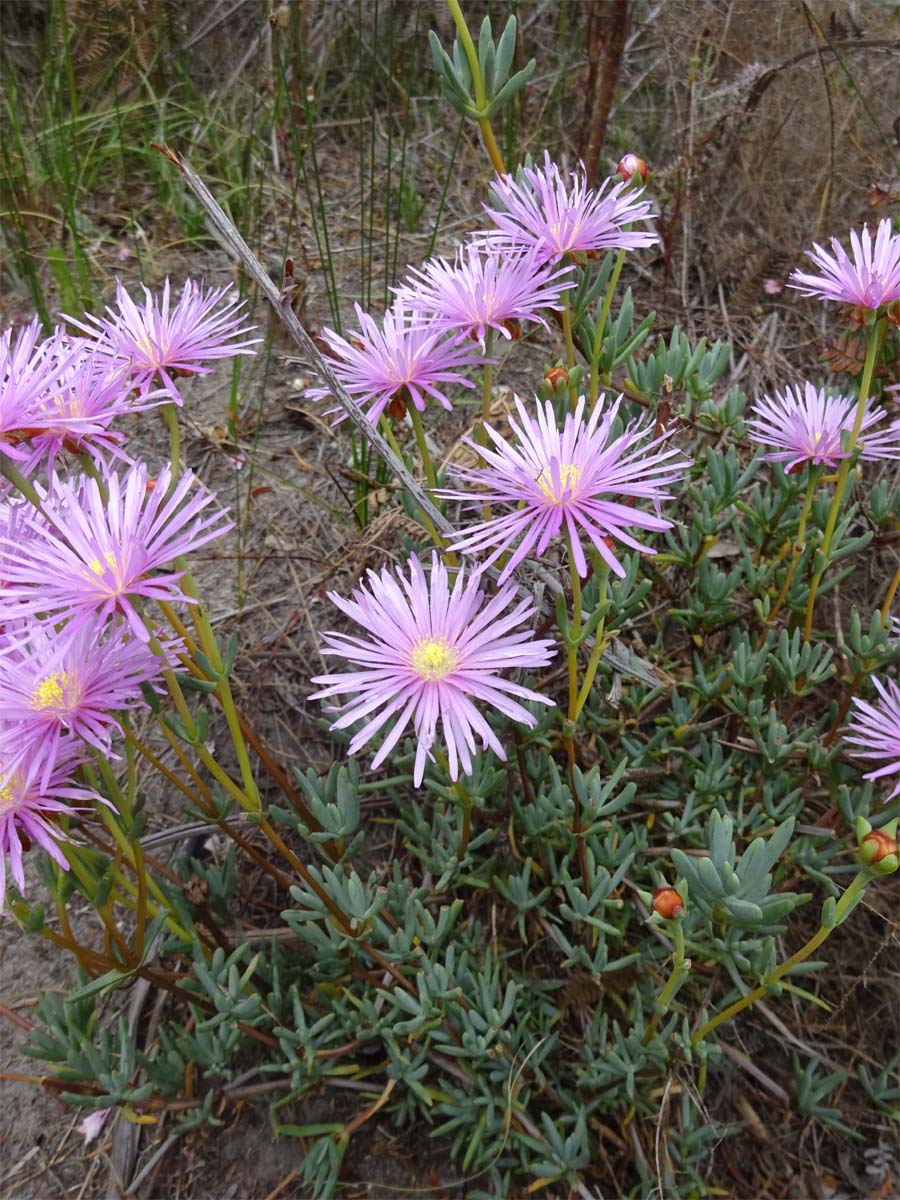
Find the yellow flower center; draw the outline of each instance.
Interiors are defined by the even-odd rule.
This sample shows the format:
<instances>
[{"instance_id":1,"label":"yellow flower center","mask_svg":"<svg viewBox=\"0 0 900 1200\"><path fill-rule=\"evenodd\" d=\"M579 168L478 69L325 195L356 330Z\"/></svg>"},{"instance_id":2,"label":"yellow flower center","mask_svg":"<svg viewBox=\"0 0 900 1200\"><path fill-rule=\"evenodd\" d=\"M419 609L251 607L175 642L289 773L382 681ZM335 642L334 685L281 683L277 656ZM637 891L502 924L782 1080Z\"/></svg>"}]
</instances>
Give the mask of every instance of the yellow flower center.
<instances>
[{"instance_id":1,"label":"yellow flower center","mask_svg":"<svg viewBox=\"0 0 900 1200\"><path fill-rule=\"evenodd\" d=\"M158 367L160 356L151 345L148 337L143 337L135 338L135 344L144 354L151 365Z\"/></svg>"},{"instance_id":2,"label":"yellow flower center","mask_svg":"<svg viewBox=\"0 0 900 1200\"><path fill-rule=\"evenodd\" d=\"M16 805L16 799L9 785L5 785L0 788L0 813L7 811Z\"/></svg>"},{"instance_id":3,"label":"yellow flower center","mask_svg":"<svg viewBox=\"0 0 900 1200\"><path fill-rule=\"evenodd\" d=\"M89 571L99 578L104 573L104 565L98 557L96 557L86 564ZM104 555L105 565L115 571L117 565L115 557L111 551L106 551Z\"/></svg>"},{"instance_id":4,"label":"yellow flower center","mask_svg":"<svg viewBox=\"0 0 900 1200\"><path fill-rule=\"evenodd\" d=\"M814 443L817 445L821 440L823 435L822 431L816 431L814 435Z\"/></svg>"},{"instance_id":5,"label":"yellow flower center","mask_svg":"<svg viewBox=\"0 0 900 1200\"><path fill-rule=\"evenodd\" d=\"M74 681L69 673L54 672L39 683L33 691L29 701L30 707L36 710L63 707L66 703L66 690L72 687Z\"/></svg>"},{"instance_id":6,"label":"yellow flower center","mask_svg":"<svg viewBox=\"0 0 900 1200\"><path fill-rule=\"evenodd\" d=\"M422 640L418 643L412 653L412 666L427 681L439 681L448 675L457 665L459 655L444 638Z\"/></svg>"},{"instance_id":7,"label":"yellow flower center","mask_svg":"<svg viewBox=\"0 0 900 1200\"><path fill-rule=\"evenodd\" d=\"M555 492L553 474L550 468L545 468L537 480L539 487L548 500L557 504L561 503L567 492L573 490L581 477L582 472L576 465L569 463L560 467L559 474L559 493Z\"/></svg>"}]
</instances>

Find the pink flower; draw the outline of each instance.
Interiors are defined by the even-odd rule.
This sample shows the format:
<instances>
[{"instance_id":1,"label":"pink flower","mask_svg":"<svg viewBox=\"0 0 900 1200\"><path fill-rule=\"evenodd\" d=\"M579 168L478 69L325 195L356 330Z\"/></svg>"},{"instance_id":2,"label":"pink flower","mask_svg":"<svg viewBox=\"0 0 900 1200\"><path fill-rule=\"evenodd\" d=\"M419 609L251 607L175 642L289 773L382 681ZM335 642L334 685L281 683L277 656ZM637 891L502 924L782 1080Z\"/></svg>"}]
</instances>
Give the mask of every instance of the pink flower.
<instances>
[{"instance_id":1,"label":"pink flower","mask_svg":"<svg viewBox=\"0 0 900 1200\"><path fill-rule=\"evenodd\" d=\"M312 679L323 686L314 699L350 694L332 728L341 730L365 718L365 725L353 736L348 752L354 754L390 723L390 730L371 763L374 769L382 764L411 722L416 744L414 786L419 786L436 740L439 721L447 750L451 780L472 772L472 756L477 753L476 737L502 760L506 758L503 746L472 700L478 701L531 728L536 718L517 701L552 703L530 689L502 678L501 670L544 667L553 655L553 643L519 627L536 611L528 599L515 603L515 589L511 586L485 598L477 576L466 580L461 569L451 588L446 567L433 555L430 580L416 558L409 558L409 578L398 567L396 579L388 570L368 573L368 586L361 584L349 601L329 592L333 604L365 630L362 637L327 631L324 652L346 659L356 669Z\"/></svg>"},{"instance_id":2,"label":"pink flower","mask_svg":"<svg viewBox=\"0 0 900 1200\"><path fill-rule=\"evenodd\" d=\"M527 556L543 556L552 539L564 532L570 540L574 563L581 577L587 576L587 565L580 539L583 534L616 575L625 576L625 570L608 543L613 538L642 553L656 553L626 532L628 525L657 532L673 527L672 522L646 513L622 501L643 498L654 501L672 498L666 489L681 479L689 465L676 448L663 448L666 436L649 440L654 423L631 423L617 437L611 432L622 400L621 395L609 408L598 402L588 420L584 420L585 401L580 397L574 413L568 413L560 433L551 403L537 404L535 420L517 398L518 421L509 419L518 444L512 445L489 426L485 426L495 447L484 448L465 438L486 463L485 467L455 468L456 476L473 487L470 491L439 490L438 496L463 501L468 507L509 506L511 510L458 533L452 548L472 554L493 550L485 566L507 552L511 555L499 578L503 582Z\"/></svg>"},{"instance_id":3,"label":"pink flower","mask_svg":"<svg viewBox=\"0 0 900 1200\"><path fill-rule=\"evenodd\" d=\"M102 480L109 497L105 499L97 480L83 477L78 484L53 477L44 507L51 528L37 514L24 519L35 536L20 546L7 536L0 537L0 548L6 585L0 593L0 621L38 612L54 622L65 616L78 623L92 613L106 620L118 613L124 615L138 640L148 642L149 634L135 605L136 598L171 601L189 601L177 585L183 571L156 573L231 529L226 511L216 508L205 514L216 495L202 487L189 496L195 477L186 472L167 498L171 472L167 466L149 491L145 466L138 463L122 476L108 470Z\"/></svg>"},{"instance_id":4,"label":"pink flower","mask_svg":"<svg viewBox=\"0 0 900 1200\"><path fill-rule=\"evenodd\" d=\"M115 622L104 623L88 615L75 629L66 626L57 631L47 624L29 628L7 627L0 639L0 720L19 723L24 736L57 737L65 730L108 756L111 752L111 733L121 731L117 714L146 704L141 685L156 685L164 669L173 664L179 645L160 636L166 659L156 656L144 643L130 636L127 627Z\"/></svg>"},{"instance_id":5,"label":"pink flower","mask_svg":"<svg viewBox=\"0 0 900 1200\"><path fill-rule=\"evenodd\" d=\"M476 385L461 372L475 367L484 361L474 346L455 346L445 339L443 331L423 323L419 317L410 313L403 299L398 298L384 316L382 328L356 304L355 308L360 331L350 331L350 341L328 328L322 333L335 357L331 368L347 391L367 413L374 425L393 398L403 392L421 413L429 396L447 410L453 408L445 393L447 384L470 388ZM319 401L332 395L327 387L314 387L306 390L306 396ZM339 413L338 421L345 419L342 409L330 409L330 413Z\"/></svg>"},{"instance_id":6,"label":"pink flower","mask_svg":"<svg viewBox=\"0 0 900 1200\"><path fill-rule=\"evenodd\" d=\"M59 371L55 383L37 400L22 434L34 451L29 467L32 471L39 462L44 470L51 472L64 449L74 454L86 453L102 463L104 453L120 459L125 458L120 448L125 439L124 433L110 428L113 422L126 414L146 410L167 400L169 394L163 389L146 391L138 397L123 382L120 372L111 367L109 360L83 338L72 344L80 352Z\"/></svg>"},{"instance_id":7,"label":"pink flower","mask_svg":"<svg viewBox=\"0 0 900 1200\"><path fill-rule=\"evenodd\" d=\"M32 452L21 446L23 428L27 426L57 385L61 374L81 352L78 346L58 331L48 338L42 338L40 322L36 319L20 330L13 342L12 329L5 329L0 337L0 453L20 462L32 459Z\"/></svg>"},{"instance_id":8,"label":"pink flower","mask_svg":"<svg viewBox=\"0 0 900 1200\"><path fill-rule=\"evenodd\" d=\"M806 464L835 466L839 460L850 457L850 452L842 448L842 437L853 430L857 400L841 396L830 396L807 381L802 388L789 386L784 393L776 392L774 399L766 396L756 401L753 408L754 417L747 421L749 436L763 445L779 447L776 452L762 455L767 461L784 462L786 474ZM867 433L887 415L882 408L867 408L864 414L858 444L861 458L868 461L900 456L900 422L871 434Z\"/></svg>"},{"instance_id":9,"label":"pink flower","mask_svg":"<svg viewBox=\"0 0 900 1200\"><path fill-rule=\"evenodd\" d=\"M6 726L0 721L0 911L4 903L6 884L6 859L8 855L11 876L20 894L24 894L23 850L38 844L63 870L68 870L68 863L58 843L67 839L56 823L60 816L76 817L79 809L101 798L73 783L71 774L83 758L68 742L23 740L17 726Z\"/></svg>"},{"instance_id":10,"label":"pink flower","mask_svg":"<svg viewBox=\"0 0 900 1200\"><path fill-rule=\"evenodd\" d=\"M411 270L412 281L396 290L403 303L427 319L432 329L455 331L457 343L467 337L483 341L489 328L510 339L509 322L531 321L547 327L541 309L562 310L561 296L574 282L570 277L571 267L554 271L549 265L539 263L535 252L512 256L489 251L482 252L474 245L459 248L453 263L441 258L431 259L422 270Z\"/></svg>"},{"instance_id":11,"label":"pink flower","mask_svg":"<svg viewBox=\"0 0 900 1200\"><path fill-rule=\"evenodd\" d=\"M486 245L502 251L534 251L539 261L550 262L570 254L614 248L634 249L658 244L658 236L650 230L625 230L628 225L649 220L652 215L650 203L640 199L641 194L625 182L606 180L597 191L588 188L583 169L570 173L571 187L567 185L559 169L545 152L543 168L526 167L521 170L521 183L511 175L503 175L491 185L500 208L484 207L498 229L480 235Z\"/></svg>"},{"instance_id":12,"label":"pink flower","mask_svg":"<svg viewBox=\"0 0 900 1200\"><path fill-rule=\"evenodd\" d=\"M149 391L157 379L161 379L165 392L179 406L183 401L172 376L178 374L210 373L205 362L242 355L256 354L251 347L262 339L233 341L254 330L255 326L243 326L245 301L231 297L218 311L214 311L231 287L204 290L202 285L190 279L186 281L180 298L174 308L170 308L170 283L166 278L161 303L144 287L144 305L138 307L117 279L116 309L107 308L110 318L99 318L86 314L83 321L66 318L96 339L98 347L123 366L128 387L135 388L143 395Z\"/></svg>"},{"instance_id":13,"label":"pink flower","mask_svg":"<svg viewBox=\"0 0 900 1200\"><path fill-rule=\"evenodd\" d=\"M866 224L861 235L851 230L850 239L853 256L852 261L836 238L831 238L832 255L814 242L814 251L806 252L821 273L811 275L794 270L789 280L789 286L798 289L805 295L871 309L877 309L900 298L900 235L893 234L891 220L886 218L879 222L874 245Z\"/></svg>"},{"instance_id":14,"label":"pink flower","mask_svg":"<svg viewBox=\"0 0 900 1200\"><path fill-rule=\"evenodd\" d=\"M879 702L873 705L854 696L851 719L844 732L844 741L858 748L850 752L855 756L870 758L881 764L863 776L869 781L888 775L900 773L900 686L892 679L880 680L873 677L872 681L879 696ZM888 802L900 794L900 781L888 797Z\"/></svg>"}]
</instances>

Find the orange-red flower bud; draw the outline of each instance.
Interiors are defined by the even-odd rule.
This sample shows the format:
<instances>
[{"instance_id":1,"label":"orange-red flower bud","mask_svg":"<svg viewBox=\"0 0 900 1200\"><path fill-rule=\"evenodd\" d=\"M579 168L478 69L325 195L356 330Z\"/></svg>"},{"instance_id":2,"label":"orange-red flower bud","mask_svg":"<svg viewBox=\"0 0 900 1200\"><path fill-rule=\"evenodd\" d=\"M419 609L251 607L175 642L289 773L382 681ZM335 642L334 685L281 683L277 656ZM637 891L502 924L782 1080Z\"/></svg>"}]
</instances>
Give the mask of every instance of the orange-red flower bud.
<instances>
[{"instance_id":1,"label":"orange-red flower bud","mask_svg":"<svg viewBox=\"0 0 900 1200\"><path fill-rule=\"evenodd\" d=\"M568 373L563 367L554 367L548 369L545 373L544 378L547 383L555 390L568 383Z\"/></svg>"},{"instance_id":2,"label":"orange-red flower bud","mask_svg":"<svg viewBox=\"0 0 900 1200\"><path fill-rule=\"evenodd\" d=\"M676 890L670 886L661 886L653 893L652 905L655 912L664 919L669 920L678 916L684 911L684 902Z\"/></svg>"},{"instance_id":3,"label":"orange-red flower bud","mask_svg":"<svg viewBox=\"0 0 900 1200\"><path fill-rule=\"evenodd\" d=\"M623 181L628 182L636 172L640 174L642 182L647 180L649 169L647 163L632 152L624 156L618 164L616 170Z\"/></svg>"},{"instance_id":4,"label":"orange-red flower bud","mask_svg":"<svg viewBox=\"0 0 900 1200\"><path fill-rule=\"evenodd\" d=\"M881 830L872 830L861 841L859 846L861 858L867 863L873 865L880 863L891 855L897 858L900 854L900 848L896 839Z\"/></svg>"}]
</instances>

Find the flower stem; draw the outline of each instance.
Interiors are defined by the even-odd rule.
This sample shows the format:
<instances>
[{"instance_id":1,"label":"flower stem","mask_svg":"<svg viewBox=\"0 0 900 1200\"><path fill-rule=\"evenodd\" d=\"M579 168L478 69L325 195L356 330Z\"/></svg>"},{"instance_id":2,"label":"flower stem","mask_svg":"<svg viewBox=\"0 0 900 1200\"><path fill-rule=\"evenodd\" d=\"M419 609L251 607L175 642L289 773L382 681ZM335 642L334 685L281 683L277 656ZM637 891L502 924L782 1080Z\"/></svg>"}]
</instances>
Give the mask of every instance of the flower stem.
<instances>
[{"instance_id":1,"label":"flower stem","mask_svg":"<svg viewBox=\"0 0 900 1200\"><path fill-rule=\"evenodd\" d=\"M797 535L793 546L792 555L787 574L774 606L767 620L767 627L773 626L787 596L800 558L805 548L805 531L813 500L819 473L811 467L806 491L799 521Z\"/></svg>"},{"instance_id":2,"label":"flower stem","mask_svg":"<svg viewBox=\"0 0 900 1200\"><path fill-rule=\"evenodd\" d=\"M476 49L461 9L458 0L447 0L456 28L468 62L475 91L475 105L483 113L487 106L487 96ZM495 139L489 117L485 115L478 118L478 122L489 158L496 171L500 174L505 173L505 167Z\"/></svg>"},{"instance_id":3,"label":"flower stem","mask_svg":"<svg viewBox=\"0 0 900 1200\"><path fill-rule=\"evenodd\" d=\"M896 594L900 585L900 562L898 565L887 593L881 609L881 623L883 628L888 625L890 609Z\"/></svg>"},{"instance_id":4,"label":"flower stem","mask_svg":"<svg viewBox=\"0 0 900 1200\"><path fill-rule=\"evenodd\" d=\"M626 251L623 247L619 252L609 282L596 328L591 354L590 393L590 399L591 407L596 401L599 394L599 361L602 344L602 340L612 301L624 263Z\"/></svg>"},{"instance_id":5,"label":"flower stem","mask_svg":"<svg viewBox=\"0 0 900 1200\"><path fill-rule=\"evenodd\" d=\"M575 783L575 770L576 762L575 739L578 717L578 647L580 639L582 619L582 600L581 581L575 564L570 534L566 531L566 538L572 588L572 617L564 638L566 650L568 681L568 701L567 718L564 728L564 743L566 747L570 792L574 808L573 817L573 834L575 838L578 861L586 893L591 895L590 876L583 833L583 817Z\"/></svg>"},{"instance_id":6,"label":"flower stem","mask_svg":"<svg viewBox=\"0 0 900 1200\"><path fill-rule=\"evenodd\" d=\"M571 378L575 365L575 356L570 298L571 292L567 291L563 298L563 307L561 317L565 342L567 369L569 376L568 390L571 410L575 410L577 403L577 389Z\"/></svg>"},{"instance_id":7,"label":"flower stem","mask_svg":"<svg viewBox=\"0 0 900 1200\"><path fill-rule=\"evenodd\" d=\"M821 550L826 565L814 574L811 581L804 626L804 642L810 642L816 593L827 565L827 557L830 551L835 528L843 500L846 483L849 475L853 451L857 443L870 390L875 363L885 329L885 318L881 317L868 328L866 357L860 381L856 413L847 448L849 456L841 462L832 503L827 520Z\"/></svg>"},{"instance_id":8,"label":"flower stem","mask_svg":"<svg viewBox=\"0 0 900 1200\"><path fill-rule=\"evenodd\" d=\"M458 557L453 551L448 549L446 541L438 531L429 516L419 508L420 518L434 545L441 553L447 565L454 567L458 566ZM387 420L382 420L382 432L391 448L397 456L401 463L405 462L405 458L401 451L394 434Z\"/></svg>"},{"instance_id":9,"label":"flower stem","mask_svg":"<svg viewBox=\"0 0 900 1200\"><path fill-rule=\"evenodd\" d=\"M590 694L602 654L606 644L604 636L605 615L600 618L594 636L594 642L580 690L577 697L575 708L575 721L577 722ZM598 607L605 608L607 600L607 589L609 566L603 561L595 565L595 573L599 584Z\"/></svg>"},{"instance_id":10,"label":"flower stem","mask_svg":"<svg viewBox=\"0 0 900 1200\"><path fill-rule=\"evenodd\" d=\"M414 403L409 402L408 409L415 436L417 445L429 488L433 492L437 487L437 480L435 470L428 447L421 415Z\"/></svg>"},{"instance_id":11,"label":"flower stem","mask_svg":"<svg viewBox=\"0 0 900 1200\"><path fill-rule=\"evenodd\" d=\"M38 513L55 524L42 507L42 500L33 484L22 475L13 464L11 459L0 450L0 474L28 500Z\"/></svg>"},{"instance_id":12,"label":"flower stem","mask_svg":"<svg viewBox=\"0 0 900 1200\"><path fill-rule=\"evenodd\" d=\"M261 811L261 800L250 762L249 754L240 724L224 662L217 642L186 560L179 556L176 560L176 567L184 572L181 582L183 589L195 602L190 607L191 617L203 652L218 677L216 693L221 703L237 757L245 793L253 811Z\"/></svg>"},{"instance_id":13,"label":"flower stem","mask_svg":"<svg viewBox=\"0 0 900 1200\"><path fill-rule=\"evenodd\" d=\"M692 1045L698 1044L714 1029L760 999L770 987L811 955L827 938L834 928L838 926L856 903L873 876L870 870L863 868L843 893L836 905L834 921L827 926L822 925L816 933L797 951L772 971L759 986L732 1004L705 1023L692 1037Z\"/></svg>"},{"instance_id":14,"label":"flower stem","mask_svg":"<svg viewBox=\"0 0 900 1200\"><path fill-rule=\"evenodd\" d=\"M176 407L174 403L167 403L162 406L162 414L169 433L170 449L171 475L169 490L169 495L174 490L180 475L180 432Z\"/></svg>"},{"instance_id":15,"label":"flower stem","mask_svg":"<svg viewBox=\"0 0 900 1200\"><path fill-rule=\"evenodd\" d=\"M643 1038L643 1045L649 1043L658 1029L661 1020L666 1014L676 993L690 973L691 963L685 956L685 942L682 921L676 918L674 922L674 933L675 945L672 969L668 979L657 1001L649 1024Z\"/></svg>"}]
</instances>

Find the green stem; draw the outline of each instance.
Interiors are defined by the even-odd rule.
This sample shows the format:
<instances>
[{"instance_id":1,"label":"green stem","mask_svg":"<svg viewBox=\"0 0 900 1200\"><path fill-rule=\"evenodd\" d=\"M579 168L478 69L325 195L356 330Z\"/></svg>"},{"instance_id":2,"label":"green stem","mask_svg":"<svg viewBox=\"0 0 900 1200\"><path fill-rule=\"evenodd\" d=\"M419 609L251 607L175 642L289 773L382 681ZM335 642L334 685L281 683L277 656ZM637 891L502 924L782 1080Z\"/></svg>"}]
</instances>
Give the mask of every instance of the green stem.
<instances>
[{"instance_id":1,"label":"green stem","mask_svg":"<svg viewBox=\"0 0 900 1200\"><path fill-rule=\"evenodd\" d=\"M568 390L571 410L575 410L577 403L577 390L571 376L575 366L575 355L572 325L572 315L570 301L570 294L567 290L563 298L564 304L561 316L565 342L567 369L569 376Z\"/></svg>"},{"instance_id":2,"label":"green stem","mask_svg":"<svg viewBox=\"0 0 900 1200\"><path fill-rule=\"evenodd\" d=\"M564 729L564 742L566 747L570 792L574 808L573 819L573 832L576 842L576 850L586 894L591 894L590 878L583 832L583 818L575 782L574 772L576 763L575 742L575 732L577 727L578 671L578 650L582 621L582 598L581 581L575 564L570 535L566 532L568 558L572 588L572 616L565 638L568 681L568 701L567 718Z\"/></svg>"},{"instance_id":3,"label":"green stem","mask_svg":"<svg viewBox=\"0 0 900 1200\"><path fill-rule=\"evenodd\" d=\"M804 642L810 642L816 593L827 565L827 560L842 503L852 460L852 453L857 443L863 420L872 380L876 358L886 326L886 318L882 317L868 327L866 357L860 382L855 419L847 446L848 457L842 460L820 550L826 563L821 570L815 573L811 581L804 626Z\"/></svg>"},{"instance_id":4,"label":"green stem","mask_svg":"<svg viewBox=\"0 0 900 1200\"><path fill-rule=\"evenodd\" d=\"M448 549L446 541L438 531L430 517L423 511L419 509L420 518L435 546L441 553L447 565L454 567L458 565L458 557L454 552ZM388 443L401 462L406 462L405 457L400 449L390 425L386 419L382 419L381 430Z\"/></svg>"},{"instance_id":5,"label":"green stem","mask_svg":"<svg viewBox=\"0 0 900 1200\"><path fill-rule=\"evenodd\" d=\"M838 926L858 900L872 877L872 872L864 867L843 893L836 906L834 923L827 927L823 926L795 953L773 970L758 987L732 1004L705 1023L692 1037L692 1045L698 1044L714 1029L760 999L770 987L813 953L828 937L832 930Z\"/></svg>"},{"instance_id":6,"label":"green stem","mask_svg":"<svg viewBox=\"0 0 900 1200\"><path fill-rule=\"evenodd\" d=\"M261 802L228 678L224 674L224 664L217 642L186 560L180 556L176 561L177 568L184 572L181 583L185 593L196 601L189 608L201 648L218 676L216 693L221 703L237 757L245 793L251 803L251 811L261 811Z\"/></svg>"},{"instance_id":7,"label":"green stem","mask_svg":"<svg viewBox=\"0 0 900 1200\"><path fill-rule=\"evenodd\" d=\"M41 498L33 484L28 480L17 470L8 456L0 450L0 472L32 505L38 513L55 525L50 516L43 510Z\"/></svg>"},{"instance_id":8,"label":"green stem","mask_svg":"<svg viewBox=\"0 0 900 1200\"><path fill-rule=\"evenodd\" d=\"M900 585L900 563L898 565L881 609L881 621L882 627L886 627L888 623L891 605Z\"/></svg>"},{"instance_id":9,"label":"green stem","mask_svg":"<svg viewBox=\"0 0 900 1200\"><path fill-rule=\"evenodd\" d=\"M487 106L487 96L476 49L459 4L457 0L447 0L456 28L468 62L475 92L475 107L483 113ZM500 174L505 174L505 167L495 139L489 117L485 115L478 118L478 122L489 158L496 171Z\"/></svg>"},{"instance_id":10,"label":"green stem","mask_svg":"<svg viewBox=\"0 0 900 1200\"><path fill-rule=\"evenodd\" d=\"M415 436L417 445L429 488L433 492L437 487L437 480L435 470L428 447L421 415L419 411L411 401L408 405L408 409Z\"/></svg>"},{"instance_id":11,"label":"green stem","mask_svg":"<svg viewBox=\"0 0 900 1200\"><path fill-rule=\"evenodd\" d=\"M591 407L596 401L599 394L599 361L603 335L610 310L612 301L625 260L626 251L623 247L618 254L608 286L596 328L591 354L590 397Z\"/></svg>"},{"instance_id":12,"label":"green stem","mask_svg":"<svg viewBox=\"0 0 900 1200\"><path fill-rule=\"evenodd\" d=\"M659 1027L660 1021L666 1014L676 993L690 972L691 962L685 957L685 943L682 920L675 917L674 924L674 933L675 945L672 969L668 979L658 999L643 1039L644 1044L649 1043Z\"/></svg>"},{"instance_id":13,"label":"green stem","mask_svg":"<svg viewBox=\"0 0 900 1200\"><path fill-rule=\"evenodd\" d=\"M176 407L174 403L169 403L162 406L162 414L169 433L170 449L171 475L167 496L172 493L180 476L180 432Z\"/></svg>"},{"instance_id":14,"label":"green stem","mask_svg":"<svg viewBox=\"0 0 900 1200\"><path fill-rule=\"evenodd\" d=\"M578 721L589 696L605 645L604 631L605 627L605 614L600 620L595 631L595 638L582 684L576 700L574 721ZM599 586L598 607L605 608L607 600L607 588L609 567L604 560L595 566L595 573L598 579Z\"/></svg>"},{"instance_id":15,"label":"green stem","mask_svg":"<svg viewBox=\"0 0 900 1200\"><path fill-rule=\"evenodd\" d=\"M787 574L780 592L767 621L767 627L773 626L783 604L786 598L798 564L805 548L805 532L820 472L811 467L806 491L798 525L798 529Z\"/></svg>"}]
</instances>

